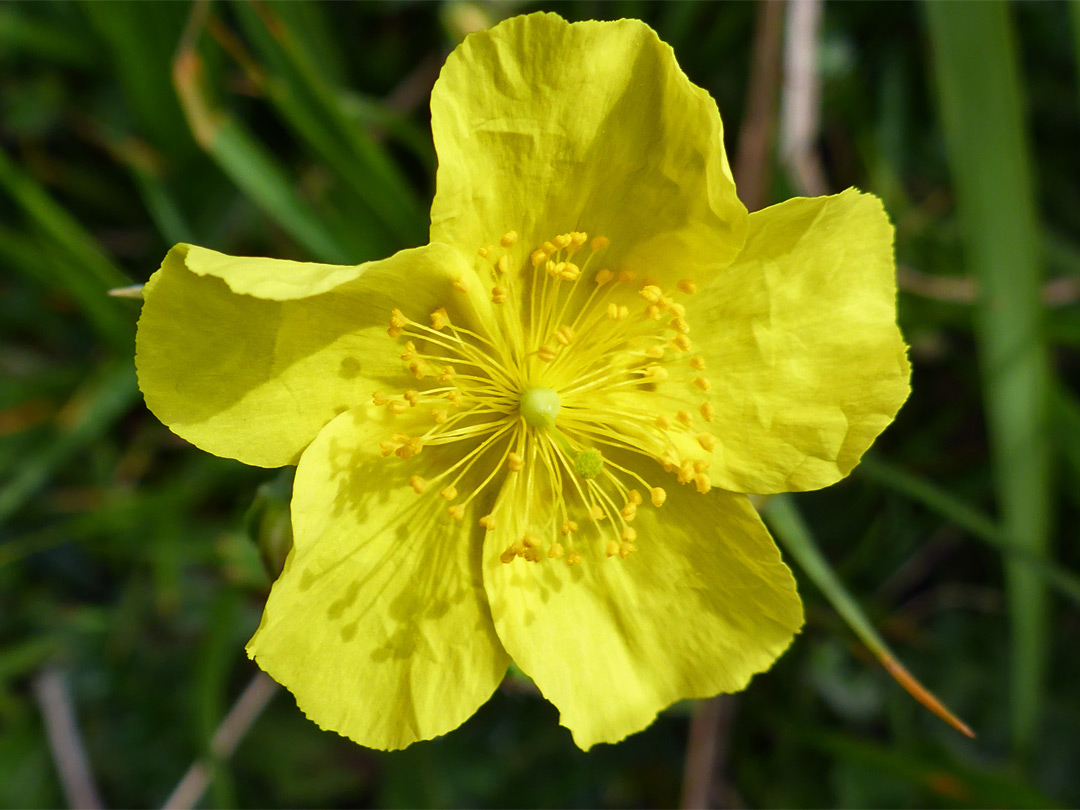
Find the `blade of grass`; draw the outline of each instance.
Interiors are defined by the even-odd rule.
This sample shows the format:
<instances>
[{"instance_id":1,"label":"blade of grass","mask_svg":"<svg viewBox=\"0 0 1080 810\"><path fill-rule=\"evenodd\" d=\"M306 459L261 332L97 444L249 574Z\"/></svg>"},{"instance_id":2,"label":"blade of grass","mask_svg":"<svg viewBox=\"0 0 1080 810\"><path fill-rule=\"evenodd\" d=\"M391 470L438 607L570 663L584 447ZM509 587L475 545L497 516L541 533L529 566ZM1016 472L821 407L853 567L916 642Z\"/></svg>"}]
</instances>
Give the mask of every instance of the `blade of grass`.
<instances>
[{"instance_id":1,"label":"blade of grass","mask_svg":"<svg viewBox=\"0 0 1080 810\"><path fill-rule=\"evenodd\" d=\"M38 181L22 170L0 148L0 190L8 193L42 237L47 251L21 251L28 256L38 253L38 259L20 267L20 271L72 294L101 337L120 353L130 356L134 331L134 317L104 295L108 289L128 285L129 279L100 249L95 240L63 207L56 203ZM0 235L15 248L15 243L20 241L20 235L5 229Z\"/></svg>"},{"instance_id":2,"label":"blade of grass","mask_svg":"<svg viewBox=\"0 0 1080 810\"><path fill-rule=\"evenodd\" d=\"M134 370L129 359L110 366L83 386L58 416L58 431L51 441L23 460L16 469L15 475L0 488L0 525L17 510L47 481L54 470L78 451L99 437L133 406L140 396L136 383Z\"/></svg>"},{"instance_id":3,"label":"blade of grass","mask_svg":"<svg viewBox=\"0 0 1080 810\"><path fill-rule=\"evenodd\" d=\"M949 725L969 737L974 737L973 731L952 713L903 666L874 628L855 600L848 592L818 548L790 495L777 495L769 498L763 509L763 515L776 537L805 573L818 587L856 635L900 685L921 704Z\"/></svg>"},{"instance_id":4,"label":"blade of grass","mask_svg":"<svg viewBox=\"0 0 1080 810\"><path fill-rule=\"evenodd\" d=\"M863 457L857 469L857 474L903 494L920 503L983 542L994 546L1030 567L1065 596L1080 604L1080 577L1025 547L1009 543L998 525L991 517L929 481L906 472L871 455ZM1063 413L1061 434L1069 437L1076 436L1078 440L1066 442L1066 449L1075 448L1080 459L1080 411L1067 418ZM1080 472L1080 460L1077 465Z\"/></svg>"},{"instance_id":5,"label":"blade of grass","mask_svg":"<svg viewBox=\"0 0 1080 810\"><path fill-rule=\"evenodd\" d=\"M976 325L984 399L1004 535L1009 542L1041 556L1048 554L1051 523L1051 451L1047 429L1050 367L1043 335L1040 295L1040 244L1013 31L1004 3L926 3L943 122L967 259L979 286ZM1015 560L1007 560L1006 577L1012 637L1011 662L1013 701L1011 719L1013 742L1018 751L1026 751L1034 741L1040 718L1049 652L1047 591L1037 572Z\"/></svg>"},{"instance_id":6,"label":"blade of grass","mask_svg":"<svg viewBox=\"0 0 1080 810\"><path fill-rule=\"evenodd\" d=\"M209 97L203 60L195 47L195 41L202 29L207 9L205 2L193 6L191 18L172 67L173 81L194 138L254 204L263 210L318 260L343 264L355 262L357 253L363 254L363 247L347 234L332 231L295 189L287 174L264 148L240 123L212 105Z\"/></svg>"}]
</instances>

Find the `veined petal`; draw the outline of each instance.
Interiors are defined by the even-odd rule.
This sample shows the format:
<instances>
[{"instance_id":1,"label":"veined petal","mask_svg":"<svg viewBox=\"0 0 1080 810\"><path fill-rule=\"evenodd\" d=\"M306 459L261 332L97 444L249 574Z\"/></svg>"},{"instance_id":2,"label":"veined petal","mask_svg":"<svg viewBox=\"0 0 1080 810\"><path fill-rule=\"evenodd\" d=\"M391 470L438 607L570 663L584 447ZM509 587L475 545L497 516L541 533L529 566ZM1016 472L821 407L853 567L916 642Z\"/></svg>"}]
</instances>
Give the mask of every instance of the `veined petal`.
<instances>
[{"instance_id":1,"label":"veined petal","mask_svg":"<svg viewBox=\"0 0 1080 810\"><path fill-rule=\"evenodd\" d=\"M612 247L603 262L615 262L619 269L662 277L669 272L694 279L729 263L745 239L746 209L738 200L724 148L721 120L714 101L705 91L691 83L676 63L672 49L640 20L569 23L556 15L543 13L512 18L487 31L472 34L449 56L432 94L432 130L439 163L431 229L432 240L481 246L508 230L518 231L528 246L564 231L581 230L609 237Z\"/></svg>"},{"instance_id":2,"label":"veined petal","mask_svg":"<svg viewBox=\"0 0 1080 810\"><path fill-rule=\"evenodd\" d=\"M462 523L451 520L441 499L418 497L407 484L408 475L423 471L425 452L408 464L378 455L376 437L386 430L372 408L358 408L341 415L324 428L299 459L292 503L294 546L282 574L273 587L259 629L246 648L259 666L293 693L299 706L312 721L372 748L395 749L448 732L466 720L486 701L503 677L509 660L494 631L480 578L481 545L472 511Z\"/></svg>"},{"instance_id":3,"label":"veined petal","mask_svg":"<svg viewBox=\"0 0 1080 810\"><path fill-rule=\"evenodd\" d=\"M768 668L786 648L804 620L793 577L746 497L715 490L705 495L674 484L663 508L642 510L635 522L638 550L626 559L606 558L602 542L583 540L573 546L584 558L573 568L550 560L501 562L500 555L512 539L491 531L484 550L484 581L499 637L514 660L561 712L561 723L570 729L577 744L584 750L599 742L616 742L650 724L661 709L680 699L742 690L753 675Z\"/></svg>"},{"instance_id":4,"label":"veined petal","mask_svg":"<svg viewBox=\"0 0 1080 810\"><path fill-rule=\"evenodd\" d=\"M688 387L685 407L693 407L704 398L711 402L716 416L708 426L719 442L709 473L714 486L757 494L822 488L846 476L893 418L909 393L910 365L897 323L893 229L877 198L852 189L836 196L794 199L752 214L746 246L734 264L686 303L689 323L705 325L692 334L696 352L707 360L713 384L707 396Z\"/></svg>"},{"instance_id":5,"label":"veined petal","mask_svg":"<svg viewBox=\"0 0 1080 810\"><path fill-rule=\"evenodd\" d=\"M454 249L439 244L403 251L386 260L348 267L230 256L190 245L175 246L146 286L137 337L136 367L147 405L172 431L206 451L259 466L271 467L295 463L300 452L334 416L367 400L382 378L400 372L399 348L386 334L390 310L396 305L423 318L448 295L451 282L473 272Z\"/></svg>"}]
</instances>

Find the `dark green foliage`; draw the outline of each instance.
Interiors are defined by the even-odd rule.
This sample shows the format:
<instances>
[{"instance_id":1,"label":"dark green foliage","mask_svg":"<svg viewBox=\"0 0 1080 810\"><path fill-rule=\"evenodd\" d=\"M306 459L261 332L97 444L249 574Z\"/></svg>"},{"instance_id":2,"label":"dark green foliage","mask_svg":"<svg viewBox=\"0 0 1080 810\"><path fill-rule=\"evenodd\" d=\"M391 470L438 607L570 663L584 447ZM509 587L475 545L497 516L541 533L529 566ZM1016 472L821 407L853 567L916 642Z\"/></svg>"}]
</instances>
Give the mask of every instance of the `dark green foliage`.
<instances>
[{"instance_id":1,"label":"dark green foliage","mask_svg":"<svg viewBox=\"0 0 1080 810\"><path fill-rule=\"evenodd\" d=\"M0 4L0 807L57 806L65 802L31 684L49 666L65 671L95 778L109 807L162 804L256 670L243 653L270 584L263 562L279 567L287 534L280 508L290 478L201 454L171 434L141 406L131 366L138 301L107 297L107 289L145 281L173 242L183 240L234 253L353 262L424 242L434 174L426 95L468 7L414 3L300 4L74 3ZM996 323L993 307L900 293L901 325L912 347L914 393L865 466L836 488L793 498L821 550L862 611L908 667L980 735L968 741L924 711L881 669L810 581L798 571L809 623L790 651L735 701L716 784L717 801L755 806L1074 806L1080 803L1080 641L1078 513L1080 509L1080 308L1080 38L1076 4L989 5L978 23L967 6L829 3L823 23L821 152L833 191L852 184L881 195L898 229L898 262L931 278L972 277L1003 295L1029 296L1018 308L1031 323ZM549 706L520 678L512 678L474 718L448 737L391 754L368 751L308 723L285 693L278 694L229 761L216 763L203 806L673 806L680 797L690 704L669 709L651 728L620 745L579 752ZM573 19L641 16L671 44L688 75L717 98L733 152L748 99L756 5L569 1L542 6ZM980 172L965 166L982 134L964 118L986 47L1017 94L995 111L1018 139ZM1028 183L1033 192L1025 262L993 267L1001 232L979 233ZM1039 390L1021 389L985 361L1012 341L1035 365ZM175 82L181 81L218 120L215 140L191 127ZM201 60L201 79L173 69L181 47ZM770 200L796 193L777 162ZM516 3L480 7L491 18L542 7ZM1032 296L1050 279L1050 305L1032 308ZM994 37L1014 44L1016 66L995 50ZM1036 399L1047 409L1041 422L1022 404ZM1038 503L1017 499L1039 477ZM972 44L956 38L975 29L990 32ZM1014 466L1018 430L1030 431ZM971 194L987 205L972 215Z\"/></svg>"}]
</instances>

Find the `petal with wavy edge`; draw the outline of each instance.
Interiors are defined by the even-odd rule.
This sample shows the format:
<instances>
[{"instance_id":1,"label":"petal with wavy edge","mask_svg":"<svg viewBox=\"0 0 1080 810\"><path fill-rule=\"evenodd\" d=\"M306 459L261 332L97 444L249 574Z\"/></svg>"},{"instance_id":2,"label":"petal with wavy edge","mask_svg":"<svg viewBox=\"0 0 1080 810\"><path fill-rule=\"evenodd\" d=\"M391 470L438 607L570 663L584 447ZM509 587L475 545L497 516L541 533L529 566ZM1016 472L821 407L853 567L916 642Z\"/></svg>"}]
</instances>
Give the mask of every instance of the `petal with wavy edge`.
<instances>
[{"instance_id":1,"label":"petal with wavy edge","mask_svg":"<svg viewBox=\"0 0 1080 810\"><path fill-rule=\"evenodd\" d=\"M577 744L584 750L599 742L616 742L650 724L659 711L677 700L742 690L753 675L768 668L786 648L804 618L793 577L747 498L715 490L705 495L670 482L667 502L661 509L642 508L633 524L638 534L638 550L627 559L605 557L603 540L593 538L574 545L584 558L573 568L558 560L500 562L500 554L516 539L491 531L484 547L484 581L499 637L512 658L561 712L561 723L570 729ZM668 477L653 468L652 479ZM628 462L644 474L644 465Z\"/></svg>"},{"instance_id":2,"label":"petal with wavy edge","mask_svg":"<svg viewBox=\"0 0 1080 810\"><path fill-rule=\"evenodd\" d=\"M721 118L709 93L692 84L677 65L673 51L645 24L636 20L570 23L553 14L541 13L511 18L489 30L471 34L448 58L431 98L433 136L439 159L436 194L432 209L432 240L479 248L513 229L531 248L561 231L580 230L606 235L613 244L603 262L658 278L700 277L730 262L745 238L746 212L736 194L724 148Z\"/></svg>"},{"instance_id":3,"label":"petal with wavy edge","mask_svg":"<svg viewBox=\"0 0 1080 810\"><path fill-rule=\"evenodd\" d=\"M378 442L402 423L384 424L373 408L358 408L338 417L322 430L299 460L292 503L294 545L283 572L272 588L260 626L247 651L269 675L292 691L300 708L316 723L372 748L395 749L446 733L464 722L487 700L504 675L509 660L495 634L481 580L481 546L472 509L461 523L446 514L446 502L433 493L420 497L407 485L409 475L427 473L426 465L440 462L433 448L407 462L378 455Z\"/></svg>"},{"instance_id":4,"label":"petal with wavy edge","mask_svg":"<svg viewBox=\"0 0 1080 810\"><path fill-rule=\"evenodd\" d=\"M147 405L172 431L206 451L265 468L295 463L300 452L334 416L367 400L380 383L400 373L399 346L385 334L391 309L396 306L425 322L431 310L453 300L452 281L474 273L454 249L439 244L403 251L386 260L350 267L229 256L187 244L174 247L147 285L137 337L136 367Z\"/></svg>"},{"instance_id":5,"label":"petal with wavy edge","mask_svg":"<svg viewBox=\"0 0 1080 810\"><path fill-rule=\"evenodd\" d=\"M734 264L686 302L695 354L704 357L712 386L707 396L689 385L664 389L675 398L671 408L697 409L706 398L715 408L715 420L698 428L711 431L719 441L709 475L714 485L736 491L762 494L823 488L846 476L893 418L908 395L910 367L896 319L896 293L892 227L877 197L852 190L831 197L794 199L752 214L746 246Z\"/></svg>"}]
</instances>

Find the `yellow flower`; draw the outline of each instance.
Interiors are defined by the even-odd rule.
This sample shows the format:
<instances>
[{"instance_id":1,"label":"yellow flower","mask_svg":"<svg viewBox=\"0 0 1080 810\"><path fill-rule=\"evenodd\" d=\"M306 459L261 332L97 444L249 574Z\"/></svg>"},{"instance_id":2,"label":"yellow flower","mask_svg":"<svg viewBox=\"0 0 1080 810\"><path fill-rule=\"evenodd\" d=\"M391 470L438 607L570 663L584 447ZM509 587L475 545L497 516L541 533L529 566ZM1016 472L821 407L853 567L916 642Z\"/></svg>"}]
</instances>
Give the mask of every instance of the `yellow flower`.
<instances>
[{"instance_id":1,"label":"yellow flower","mask_svg":"<svg viewBox=\"0 0 1080 810\"><path fill-rule=\"evenodd\" d=\"M137 368L148 405L174 432L210 452L266 467L298 463L292 504L295 544L248 651L316 723L372 747L397 748L453 730L490 697L512 659L534 679L582 748L637 732L673 701L742 689L786 648L803 619L792 576L744 494L816 489L845 477L907 396L909 363L896 325L892 228L876 198L851 190L830 198L796 199L749 216L735 194L715 102L681 73L670 50L640 21L567 23L555 15L535 13L471 36L450 56L432 95L432 128L440 161L429 245L352 268L230 256L186 244L175 247L147 285L138 338Z\"/></svg>"}]
</instances>

